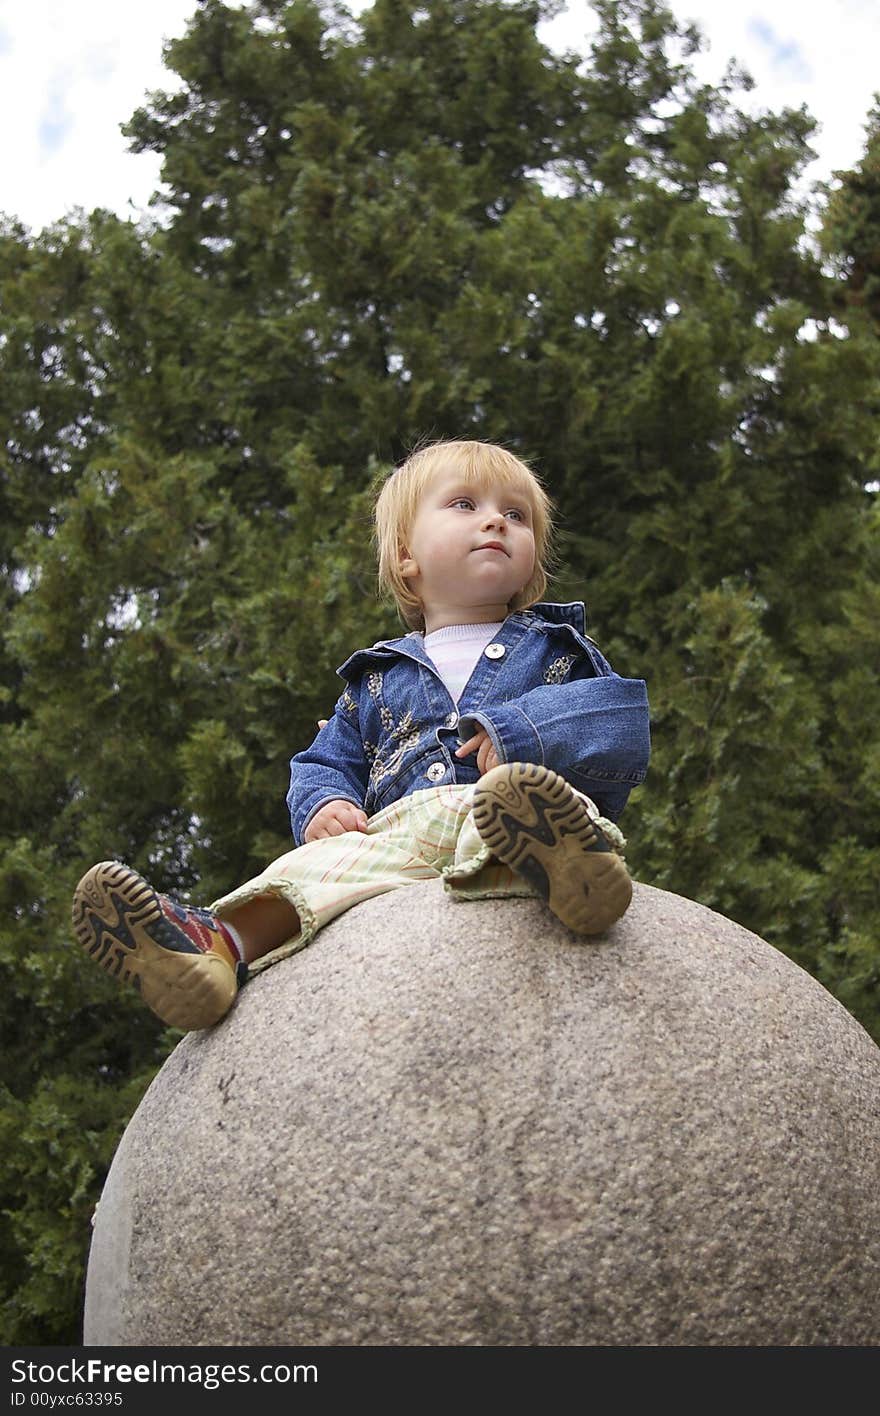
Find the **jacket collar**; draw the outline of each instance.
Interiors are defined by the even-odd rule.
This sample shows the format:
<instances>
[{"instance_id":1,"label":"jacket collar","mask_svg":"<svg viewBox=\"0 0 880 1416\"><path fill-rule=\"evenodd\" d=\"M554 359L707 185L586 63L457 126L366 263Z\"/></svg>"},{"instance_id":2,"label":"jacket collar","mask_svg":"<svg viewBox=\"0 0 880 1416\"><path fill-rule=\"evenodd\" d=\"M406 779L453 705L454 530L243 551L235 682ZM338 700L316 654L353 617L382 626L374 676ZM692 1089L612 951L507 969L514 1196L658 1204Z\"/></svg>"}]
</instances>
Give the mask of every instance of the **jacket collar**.
<instances>
[{"instance_id":1,"label":"jacket collar","mask_svg":"<svg viewBox=\"0 0 880 1416\"><path fill-rule=\"evenodd\" d=\"M349 680L362 671L368 662L387 662L401 656L415 661L433 670L434 666L424 648L423 637L417 630L400 637L378 641L371 647L355 651L337 670L337 675ZM584 603L579 601L560 604L549 602L539 602L523 610L508 615L498 635L503 635L506 628L515 625L522 628L551 629L560 626L571 626L582 636L586 635L586 615Z\"/></svg>"},{"instance_id":2,"label":"jacket collar","mask_svg":"<svg viewBox=\"0 0 880 1416\"><path fill-rule=\"evenodd\" d=\"M582 635L586 636L586 612L584 603L580 601L566 603L540 602L516 613L517 617L539 626L554 627L561 625L569 625Z\"/></svg>"}]
</instances>

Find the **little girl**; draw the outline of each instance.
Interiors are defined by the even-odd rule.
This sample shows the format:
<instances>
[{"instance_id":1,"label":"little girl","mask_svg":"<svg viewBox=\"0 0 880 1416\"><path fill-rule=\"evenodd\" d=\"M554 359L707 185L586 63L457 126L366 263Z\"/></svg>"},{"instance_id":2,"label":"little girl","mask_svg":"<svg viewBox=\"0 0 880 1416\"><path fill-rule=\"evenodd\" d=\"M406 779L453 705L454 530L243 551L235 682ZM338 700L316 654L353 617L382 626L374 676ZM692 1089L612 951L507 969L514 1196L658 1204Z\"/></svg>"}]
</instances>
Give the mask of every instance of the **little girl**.
<instances>
[{"instance_id":1,"label":"little girl","mask_svg":"<svg viewBox=\"0 0 880 1416\"><path fill-rule=\"evenodd\" d=\"M133 984L162 1021L187 1030L210 1026L226 1015L247 975L305 946L329 920L365 899L415 881L439 877L455 900L539 894L565 926L580 935L600 934L624 914L633 892L622 854L624 839L614 823L649 762L649 723L645 683L617 676L585 632L583 604L543 604L550 530L550 501L530 468L503 448L470 440L430 444L413 454L386 480L375 506L380 584L392 593L410 633L355 652L338 671L346 685L332 715L308 749L292 758L288 800L295 848L206 910L186 906L158 893L138 874L117 862L101 862L86 873L75 891L72 922L79 941L105 970Z\"/></svg>"}]
</instances>

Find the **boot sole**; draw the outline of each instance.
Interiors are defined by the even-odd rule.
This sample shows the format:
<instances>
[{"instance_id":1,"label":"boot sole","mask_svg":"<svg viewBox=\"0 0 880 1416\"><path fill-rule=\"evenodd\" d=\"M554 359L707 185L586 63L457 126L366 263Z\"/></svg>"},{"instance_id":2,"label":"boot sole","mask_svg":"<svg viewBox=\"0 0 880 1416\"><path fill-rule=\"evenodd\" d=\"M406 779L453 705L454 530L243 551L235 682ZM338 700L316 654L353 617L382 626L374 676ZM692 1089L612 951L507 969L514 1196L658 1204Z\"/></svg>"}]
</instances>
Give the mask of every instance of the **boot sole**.
<instances>
[{"instance_id":1,"label":"boot sole","mask_svg":"<svg viewBox=\"0 0 880 1416\"><path fill-rule=\"evenodd\" d=\"M163 914L157 893L139 874L117 862L102 862L88 870L74 892L72 923L78 942L101 968L121 982L133 986L153 1012L168 1025L188 1030L209 1027L221 1019L233 1004L238 990L234 971L218 954L204 953L188 942Z\"/></svg>"},{"instance_id":2,"label":"boot sole","mask_svg":"<svg viewBox=\"0 0 880 1416\"><path fill-rule=\"evenodd\" d=\"M632 883L625 864L590 817L586 807L567 782L555 772L535 764L517 763L499 766L480 779L474 796L473 815L477 830L494 855L527 880L547 902L553 913L573 932L584 935L601 934L623 915L632 899Z\"/></svg>"}]
</instances>

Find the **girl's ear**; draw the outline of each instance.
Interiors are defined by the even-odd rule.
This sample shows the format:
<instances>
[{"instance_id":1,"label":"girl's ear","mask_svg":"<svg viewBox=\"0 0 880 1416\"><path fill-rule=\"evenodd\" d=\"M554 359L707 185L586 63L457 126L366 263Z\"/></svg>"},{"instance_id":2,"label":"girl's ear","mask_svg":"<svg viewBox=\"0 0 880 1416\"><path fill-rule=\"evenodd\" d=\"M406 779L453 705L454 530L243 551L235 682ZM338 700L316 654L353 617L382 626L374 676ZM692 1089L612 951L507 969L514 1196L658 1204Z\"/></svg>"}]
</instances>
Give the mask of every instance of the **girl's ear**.
<instances>
[{"instance_id":1,"label":"girl's ear","mask_svg":"<svg viewBox=\"0 0 880 1416\"><path fill-rule=\"evenodd\" d=\"M401 547L399 564L400 572L403 577L409 577L419 573L419 568L417 563L412 557L406 547Z\"/></svg>"}]
</instances>

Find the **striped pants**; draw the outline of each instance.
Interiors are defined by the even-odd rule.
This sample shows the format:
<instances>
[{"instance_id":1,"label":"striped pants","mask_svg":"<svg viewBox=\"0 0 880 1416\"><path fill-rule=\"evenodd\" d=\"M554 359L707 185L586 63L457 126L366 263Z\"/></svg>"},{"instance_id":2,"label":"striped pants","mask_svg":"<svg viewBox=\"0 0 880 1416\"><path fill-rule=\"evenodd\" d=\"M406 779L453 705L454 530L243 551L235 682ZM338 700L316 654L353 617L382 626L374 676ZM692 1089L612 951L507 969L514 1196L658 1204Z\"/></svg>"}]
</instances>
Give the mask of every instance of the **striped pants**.
<instances>
[{"instance_id":1,"label":"striped pants","mask_svg":"<svg viewBox=\"0 0 880 1416\"><path fill-rule=\"evenodd\" d=\"M475 786L441 785L406 796L370 818L365 833L353 831L305 844L276 859L261 873L211 905L220 916L260 896L279 895L298 912L300 933L249 966L251 975L308 945L319 929L356 904L405 885L441 877L445 891L456 900L535 896L535 890L506 865L494 859L476 830L471 809ZM624 845L618 828L602 819L592 802L584 798L591 812L615 844Z\"/></svg>"}]
</instances>

